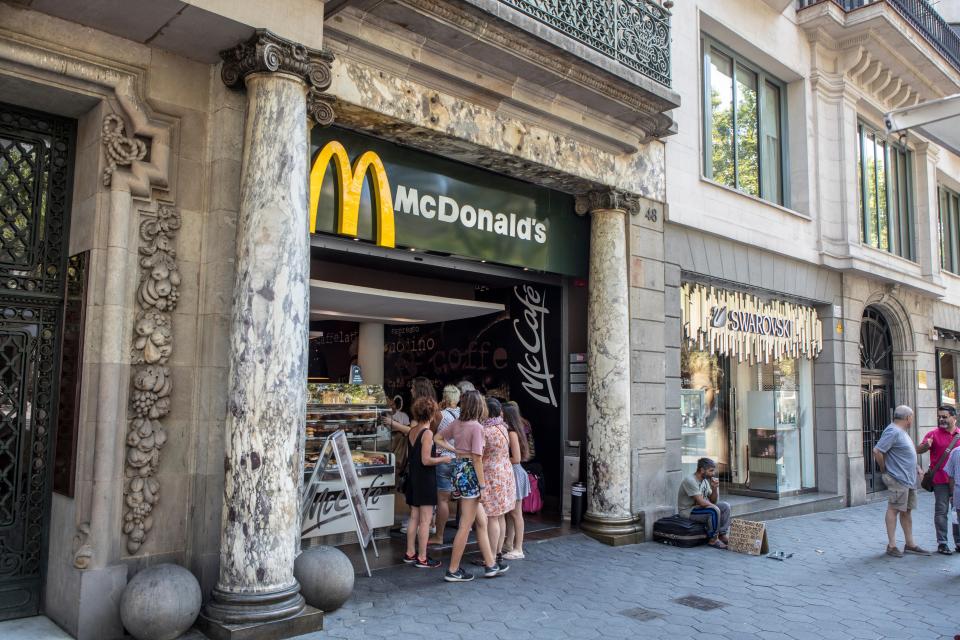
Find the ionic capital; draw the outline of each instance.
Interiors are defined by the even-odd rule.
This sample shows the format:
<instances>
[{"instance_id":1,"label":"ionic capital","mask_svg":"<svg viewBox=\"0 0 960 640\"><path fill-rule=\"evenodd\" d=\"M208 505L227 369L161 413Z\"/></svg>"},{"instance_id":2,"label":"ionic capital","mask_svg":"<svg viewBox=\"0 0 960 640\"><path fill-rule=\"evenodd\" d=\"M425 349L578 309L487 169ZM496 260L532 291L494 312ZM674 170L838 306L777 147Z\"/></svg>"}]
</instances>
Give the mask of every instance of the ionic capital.
<instances>
[{"instance_id":1,"label":"ionic capital","mask_svg":"<svg viewBox=\"0 0 960 640\"><path fill-rule=\"evenodd\" d=\"M282 73L292 75L303 80L307 87L307 113L318 125L325 126L333 123L334 113L332 106L333 97L324 92L332 83L331 65L334 56L328 52L308 48L304 45L287 40L265 29L258 29L249 40L220 53L223 63L221 78L228 87L235 90L244 90L246 77L255 73Z\"/></svg>"},{"instance_id":2,"label":"ionic capital","mask_svg":"<svg viewBox=\"0 0 960 640\"><path fill-rule=\"evenodd\" d=\"M575 197L575 210L578 215L583 215L598 210L621 210L631 215L635 215L640 212L640 199L637 195L618 189L599 189L580 194Z\"/></svg>"}]
</instances>

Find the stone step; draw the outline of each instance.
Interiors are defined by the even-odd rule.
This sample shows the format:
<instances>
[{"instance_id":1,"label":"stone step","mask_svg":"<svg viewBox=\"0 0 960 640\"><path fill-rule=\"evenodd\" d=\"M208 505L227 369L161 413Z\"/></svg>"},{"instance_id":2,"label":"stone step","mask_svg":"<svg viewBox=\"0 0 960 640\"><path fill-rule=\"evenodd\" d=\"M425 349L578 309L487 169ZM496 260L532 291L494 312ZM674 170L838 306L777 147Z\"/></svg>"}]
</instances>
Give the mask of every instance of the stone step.
<instances>
[{"instance_id":1,"label":"stone step","mask_svg":"<svg viewBox=\"0 0 960 640\"><path fill-rule=\"evenodd\" d=\"M764 521L841 509L847 506L845 496L817 494L813 496L797 496L780 500L772 500L760 499L731 505L732 517L752 521Z\"/></svg>"}]
</instances>

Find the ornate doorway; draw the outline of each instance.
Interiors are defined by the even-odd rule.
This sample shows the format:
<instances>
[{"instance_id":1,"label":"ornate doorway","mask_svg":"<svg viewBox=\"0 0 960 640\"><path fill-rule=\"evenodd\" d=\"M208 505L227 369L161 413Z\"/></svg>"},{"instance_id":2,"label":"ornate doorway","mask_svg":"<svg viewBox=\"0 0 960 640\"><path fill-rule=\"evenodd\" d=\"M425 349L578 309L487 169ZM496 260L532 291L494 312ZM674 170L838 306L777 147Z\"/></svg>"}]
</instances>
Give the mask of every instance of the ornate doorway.
<instances>
[{"instance_id":1,"label":"ornate doorway","mask_svg":"<svg viewBox=\"0 0 960 640\"><path fill-rule=\"evenodd\" d=\"M69 215L76 126L73 121L0 103L0 620L38 614L45 561L50 498L51 434L56 424L61 323L64 292Z\"/></svg>"},{"instance_id":2,"label":"ornate doorway","mask_svg":"<svg viewBox=\"0 0 960 640\"><path fill-rule=\"evenodd\" d=\"M867 307L862 318L860 334L862 434L866 488L868 493L885 489L880 472L874 460L872 450L886 426L891 422L894 405L893 347L889 326L883 315L875 307Z\"/></svg>"}]
</instances>

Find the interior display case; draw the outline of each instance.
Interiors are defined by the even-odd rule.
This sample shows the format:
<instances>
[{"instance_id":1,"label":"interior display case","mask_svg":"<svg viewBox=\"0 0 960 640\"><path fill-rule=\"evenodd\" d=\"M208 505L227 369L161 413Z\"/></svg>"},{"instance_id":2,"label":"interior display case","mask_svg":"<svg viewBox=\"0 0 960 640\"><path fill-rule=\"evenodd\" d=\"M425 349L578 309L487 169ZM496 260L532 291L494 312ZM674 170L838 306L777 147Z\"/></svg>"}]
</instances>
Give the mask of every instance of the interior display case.
<instances>
[{"instance_id":1,"label":"interior display case","mask_svg":"<svg viewBox=\"0 0 960 640\"><path fill-rule=\"evenodd\" d=\"M798 404L796 390L777 390L773 391L752 391L748 392L749 432L749 487L756 490L778 492L794 489L800 480L792 478L798 468L796 464L791 465L787 462L799 459Z\"/></svg>"},{"instance_id":2,"label":"interior display case","mask_svg":"<svg viewBox=\"0 0 960 640\"><path fill-rule=\"evenodd\" d=\"M340 429L344 432L350 445L352 459L376 535L380 536L379 528L388 528L393 525L394 493L396 474L394 454L386 450L390 434L381 424L381 416L389 410L387 400L382 386L321 383L309 383L308 388L304 469L305 482L316 482L318 487L303 523L303 537L320 544L343 544L355 541L353 519L349 515L349 507L335 456L329 446L324 452L324 443L329 436Z\"/></svg>"}]
</instances>

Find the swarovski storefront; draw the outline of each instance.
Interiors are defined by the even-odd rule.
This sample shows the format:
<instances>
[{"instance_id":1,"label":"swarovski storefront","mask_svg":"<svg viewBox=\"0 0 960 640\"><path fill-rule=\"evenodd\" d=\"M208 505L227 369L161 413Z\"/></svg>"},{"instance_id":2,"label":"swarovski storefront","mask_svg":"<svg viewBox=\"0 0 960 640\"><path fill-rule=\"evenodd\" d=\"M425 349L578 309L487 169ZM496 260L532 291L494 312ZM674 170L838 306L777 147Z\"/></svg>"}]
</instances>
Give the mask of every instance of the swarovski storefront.
<instances>
[{"instance_id":1,"label":"swarovski storefront","mask_svg":"<svg viewBox=\"0 0 960 640\"><path fill-rule=\"evenodd\" d=\"M684 281L681 287L681 314L682 322L680 406L683 474L694 472L699 457L709 457L717 461L720 478L729 492L768 497L780 497L816 489L814 426L813 362L823 347L822 325L815 308L778 300L763 300L752 294Z\"/></svg>"}]
</instances>

